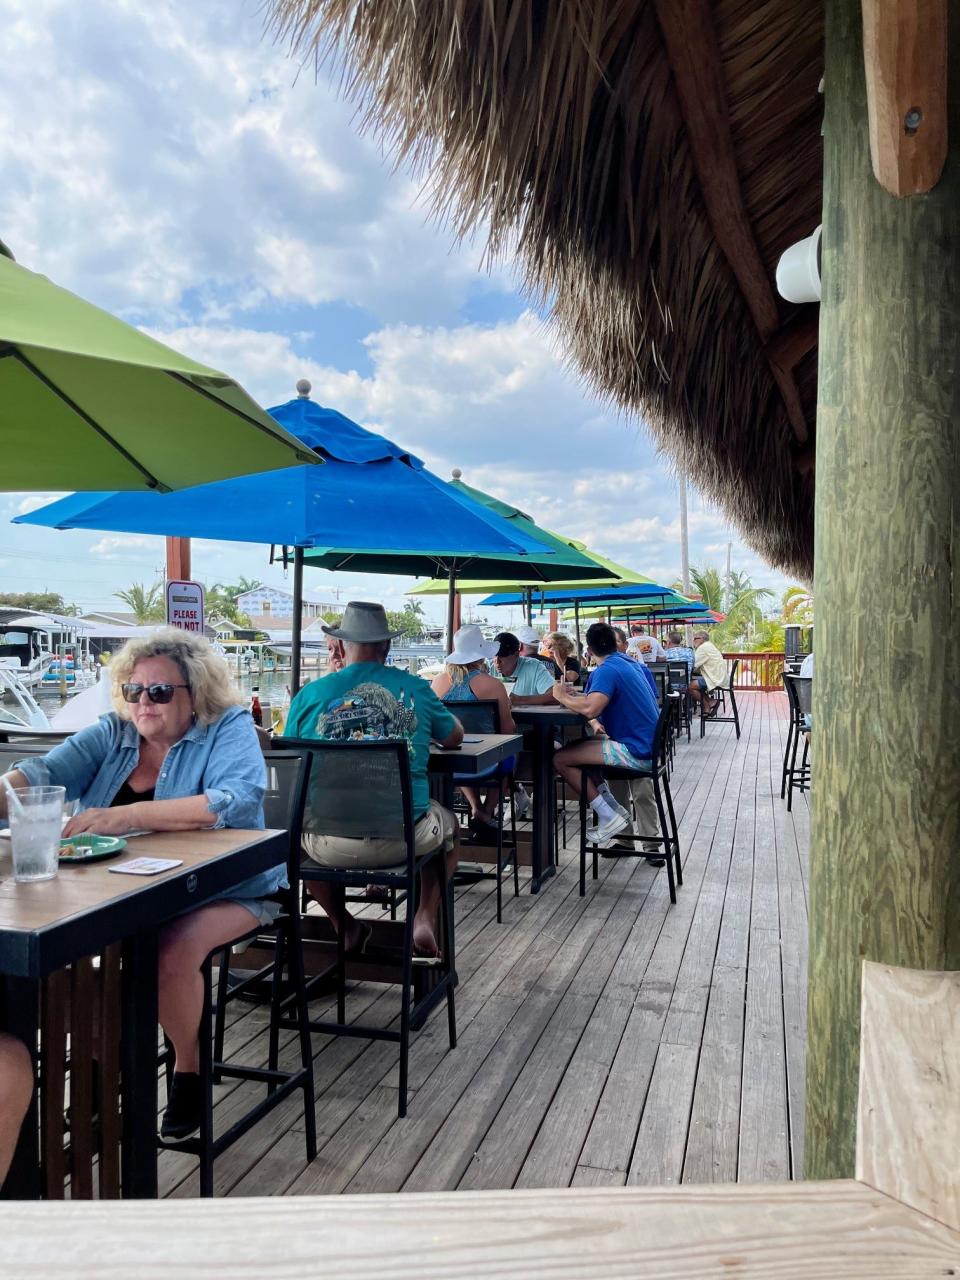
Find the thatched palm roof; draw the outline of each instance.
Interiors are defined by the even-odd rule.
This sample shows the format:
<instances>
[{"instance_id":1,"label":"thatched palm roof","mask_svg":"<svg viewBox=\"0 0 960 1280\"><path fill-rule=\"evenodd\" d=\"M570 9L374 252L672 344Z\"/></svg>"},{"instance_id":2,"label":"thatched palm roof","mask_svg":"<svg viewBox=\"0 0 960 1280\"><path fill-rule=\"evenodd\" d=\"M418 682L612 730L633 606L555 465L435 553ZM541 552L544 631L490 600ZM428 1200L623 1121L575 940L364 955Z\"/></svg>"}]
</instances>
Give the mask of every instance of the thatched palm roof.
<instances>
[{"instance_id":1,"label":"thatched palm roof","mask_svg":"<svg viewBox=\"0 0 960 1280\"><path fill-rule=\"evenodd\" d=\"M566 347L593 387L622 407L642 413L658 441L771 562L801 574L812 573L813 439L816 398L816 306L794 307L777 298L773 281L778 257L820 221L822 4L816 0L298 0L271 0L275 26L304 55L346 54L345 84L394 151L432 172L440 206L461 232L486 227L494 253L517 246L529 290L549 305Z\"/></svg>"}]
</instances>

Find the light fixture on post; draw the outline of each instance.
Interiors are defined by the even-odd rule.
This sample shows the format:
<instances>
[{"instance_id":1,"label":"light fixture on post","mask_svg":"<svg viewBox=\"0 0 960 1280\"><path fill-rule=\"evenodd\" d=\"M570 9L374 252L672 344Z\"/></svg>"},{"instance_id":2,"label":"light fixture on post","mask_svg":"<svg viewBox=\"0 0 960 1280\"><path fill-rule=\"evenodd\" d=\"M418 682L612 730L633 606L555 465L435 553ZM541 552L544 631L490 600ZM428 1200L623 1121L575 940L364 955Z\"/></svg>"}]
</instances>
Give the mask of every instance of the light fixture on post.
<instances>
[{"instance_id":1,"label":"light fixture on post","mask_svg":"<svg viewBox=\"0 0 960 1280\"><path fill-rule=\"evenodd\" d=\"M820 248L821 242L821 227L819 224L811 235L793 245L784 252L778 263L776 274L777 290L785 300L795 303L819 302L821 296Z\"/></svg>"}]
</instances>

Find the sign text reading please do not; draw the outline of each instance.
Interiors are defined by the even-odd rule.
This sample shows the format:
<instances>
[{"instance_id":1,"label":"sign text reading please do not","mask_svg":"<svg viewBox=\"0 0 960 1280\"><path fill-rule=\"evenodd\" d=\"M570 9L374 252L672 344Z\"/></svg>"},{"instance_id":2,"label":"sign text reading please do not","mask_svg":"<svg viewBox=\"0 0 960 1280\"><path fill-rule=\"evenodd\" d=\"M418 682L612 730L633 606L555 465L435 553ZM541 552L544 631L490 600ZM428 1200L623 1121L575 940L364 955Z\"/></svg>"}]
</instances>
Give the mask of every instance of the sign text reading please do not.
<instances>
[{"instance_id":1,"label":"sign text reading please do not","mask_svg":"<svg viewBox=\"0 0 960 1280\"><path fill-rule=\"evenodd\" d=\"M202 634L204 629L204 590L200 583L189 581L168 581L166 592L166 617L168 625L184 630Z\"/></svg>"}]
</instances>

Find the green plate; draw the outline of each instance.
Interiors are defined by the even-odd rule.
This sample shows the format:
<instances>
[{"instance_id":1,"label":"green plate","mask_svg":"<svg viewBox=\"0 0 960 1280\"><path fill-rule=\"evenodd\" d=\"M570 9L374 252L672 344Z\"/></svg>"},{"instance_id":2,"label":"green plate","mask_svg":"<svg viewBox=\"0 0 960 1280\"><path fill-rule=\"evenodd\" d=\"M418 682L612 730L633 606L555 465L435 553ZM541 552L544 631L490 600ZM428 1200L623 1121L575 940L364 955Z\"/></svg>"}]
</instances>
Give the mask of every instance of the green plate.
<instances>
[{"instance_id":1,"label":"green plate","mask_svg":"<svg viewBox=\"0 0 960 1280\"><path fill-rule=\"evenodd\" d=\"M61 841L59 860L61 864L89 863L113 857L125 849L127 842L124 838L86 834L81 834Z\"/></svg>"}]
</instances>

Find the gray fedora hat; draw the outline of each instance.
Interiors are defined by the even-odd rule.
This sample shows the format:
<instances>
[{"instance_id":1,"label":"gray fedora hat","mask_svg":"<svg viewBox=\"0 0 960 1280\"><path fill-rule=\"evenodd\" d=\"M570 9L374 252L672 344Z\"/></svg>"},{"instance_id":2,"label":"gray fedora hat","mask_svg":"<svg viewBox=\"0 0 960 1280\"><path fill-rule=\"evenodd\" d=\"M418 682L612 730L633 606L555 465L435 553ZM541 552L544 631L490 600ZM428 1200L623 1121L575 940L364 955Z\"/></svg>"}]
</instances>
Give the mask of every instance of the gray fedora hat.
<instances>
[{"instance_id":1,"label":"gray fedora hat","mask_svg":"<svg viewBox=\"0 0 960 1280\"><path fill-rule=\"evenodd\" d=\"M403 631L390 631L385 610L382 604L370 602L349 602L339 623L334 625L322 625L321 630L326 634L345 641L362 644L382 642L402 635Z\"/></svg>"}]
</instances>

